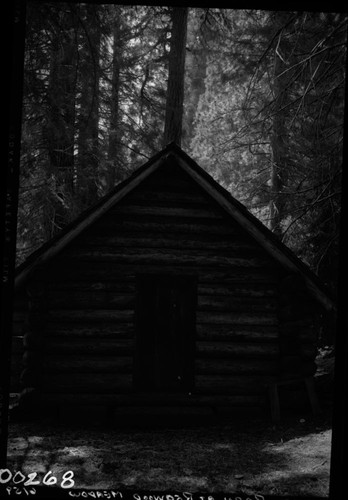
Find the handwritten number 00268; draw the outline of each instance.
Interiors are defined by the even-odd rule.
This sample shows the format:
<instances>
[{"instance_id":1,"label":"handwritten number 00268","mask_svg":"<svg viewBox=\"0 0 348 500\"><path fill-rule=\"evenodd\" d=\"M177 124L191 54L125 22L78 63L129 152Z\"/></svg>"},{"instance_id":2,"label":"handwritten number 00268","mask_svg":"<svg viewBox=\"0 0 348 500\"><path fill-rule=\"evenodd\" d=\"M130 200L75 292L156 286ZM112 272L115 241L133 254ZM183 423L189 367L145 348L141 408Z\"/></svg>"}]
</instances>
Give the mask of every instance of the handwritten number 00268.
<instances>
[{"instance_id":1,"label":"handwritten number 00268","mask_svg":"<svg viewBox=\"0 0 348 500\"><path fill-rule=\"evenodd\" d=\"M36 480L37 476L36 472L26 474L28 478L25 482L26 476L22 472L18 471L13 475L9 469L0 469L0 484L8 483L12 480L13 484L19 484L25 481L22 486L35 486L40 484L40 480ZM75 485L73 478L74 474L73 471L66 471L62 476L62 478L60 486L65 489L71 488ZM56 477L52 475L52 471L48 471L45 475L42 480L42 484L46 486L51 486L56 485L58 481Z\"/></svg>"}]
</instances>

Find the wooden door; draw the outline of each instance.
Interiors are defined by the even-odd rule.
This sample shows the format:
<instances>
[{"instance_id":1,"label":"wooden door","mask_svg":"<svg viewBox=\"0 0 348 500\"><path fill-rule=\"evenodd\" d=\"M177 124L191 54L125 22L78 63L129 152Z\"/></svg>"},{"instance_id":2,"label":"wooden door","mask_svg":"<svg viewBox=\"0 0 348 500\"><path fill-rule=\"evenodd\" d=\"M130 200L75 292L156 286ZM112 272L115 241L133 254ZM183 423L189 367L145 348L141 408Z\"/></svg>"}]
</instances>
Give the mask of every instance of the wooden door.
<instances>
[{"instance_id":1,"label":"wooden door","mask_svg":"<svg viewBox=\"0 0 348 500\"><path fill-rule=\"evenodd\" d=\"M182 392L190 390L193 385L194 374L193 374L196 295L196 280L191 277L173 277L143 276L138 279L138 288L136 318L137 349L135 363L134 383L137 389L145 391Z\"/></svg>"}]
</instances>

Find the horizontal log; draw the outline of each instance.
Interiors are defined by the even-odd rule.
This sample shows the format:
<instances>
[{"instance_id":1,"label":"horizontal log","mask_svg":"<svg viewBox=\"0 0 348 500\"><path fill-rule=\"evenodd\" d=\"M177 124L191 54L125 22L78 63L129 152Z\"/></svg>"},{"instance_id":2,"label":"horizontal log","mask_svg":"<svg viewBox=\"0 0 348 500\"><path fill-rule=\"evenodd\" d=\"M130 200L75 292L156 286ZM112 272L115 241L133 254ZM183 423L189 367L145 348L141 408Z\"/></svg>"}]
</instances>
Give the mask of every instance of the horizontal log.
<instances>
[{"instance_id":1,"label":"horizontal log","mask_svg":"<svg viewBox=\"0 0 348 500\"><path fill-rule=\"evenodd\" d=\"M197 324L212 324L210 325L219 324L246 325L260 326L265 325L277 325L278 321L276 315L271 313L267 314L267 312L261 313L253 313L252 311L248 313L230 312L202 312L198 311L196 315L196 320Z\"/></svg>"},{"instance_id":2,"label":"horizontal log","mask_svg":"<svg viewBox=\"0 0 348 500\"><path fill-rule=\"evenodd\" d=\"M248 298L244 297L242 298L234 296L204 295L198 295L197 309L201 311L238 311L245 312L243 311L254 312L276 312L276 300L269 298L254 298L256 297Z\"/></svg>"},{"instance_id":3,"label":"horizontal log","mask_svg":"<svg viewBox=\"0 0 348 500\"><path fill-rule=\"evenodd\" d=\"M62 282L54 281L50 281L47 291L48 293L69 292L93 293L96 292L130 294L136 293L136 284L133 275L122 282L121 278L113 281L107 280L99 281L101 280L79 281L66 281Z\"/></svg>"},{"instance_id":4,"label":"horizontal log","mask_svg":"<svg viewBox=\"0 0 348 500\"><path fill-rule=\"evenodd\" d=\"M194 183L190 177L182 172L179 172L178 175L168 175L168 172L166 168L166 176L161 172L156 172L156 175L147 178L144 182L139 191L153 191L155 190L167 193L189 193L200 194L201 192Z\"/></svg>"},{"instance_id":5,"label":"horizontal log","mask_svg":"<svg viewBox=\"0 0 348 500\"><path fill-rule=\"evenodd\" d=\"M218 220L223 218L222 212L214 208L214 206L194 207L180 207L176 206L170 207L166 206L134 205L128 203L123 205L117 205L109 212L114 216L122 215L151 216L164 216L169 218L173 217L206 218L210 218Z\"/></svg>"},{"instance_id":6,"label":"horizontal log","mask_svg":"<svg viewBox=\"0 0 348 500\"><path fill-rule=\"evenodd\" d=\"M77 354L81 356L85 354L113 355L133 355L135 345L135 341L131 339L114 339L110 338L104 339L89 338L91 339L77 338L69 338L71 339L55 337L45 338L45 352L55 354Z\"/></svg>"},{"instance_id":7,"label":"horizontal log","mask_svg":"<svg viewBox=\"0 0 348 500\"><path fill-rule=\"evenodd\" d=\"M45 339L44 350L48 353L53 353L76 354L80 355L87 354L98 354L133 355L135 347L135 339L91 338L74 338L49 337ZM277 343L267 343L245 342L241 343L233 342L210 342L197 340L196 343L196 355L199 357L224 357L232 359L237 358L275 358L279 352L279 348ZM26 349L35 349L37 345L34 337L33 342L28 340ZM312 346L308 346L307 355L312 354Z\"/></svg>"},{"instance_id":8,"label":"horizontal log","mask_svg":"<svg viewBox=\"0 0 348 500\"><path fill-rule=\"evenodd\" d=\"M187 406L203 406L201 405L217 406L221 405L230 407L249 406L253 406L259 402L259 397L256 395L231 395L217 394L209 395L190 393L181 394L159 393L131 393L127 394L107 393L100 394L96 393L72 394L68 392L58 394L45 392L44 399L48 404L78 405L96 405L117 406L115 407L126 406L135 407L140 405L145 406L155 406L159 405L164 406L178 405Z\"/></svg>"},{"instance_id":9,"label":"horizontal log","mask_svg":"<svg viewBox=\"0 0 348 500\"><path fill-rule=\"evenodd\" d=\"M87 393L91 392L106 393L129 390L132 386L132 375L128 374L111 374L89 373L91 374L83 373L66 374L64 373L54 374L46 374L42 381L42 390L52 392Z\"/></svg>"},{"instance_id":10,"label":"horizontal log","mask_svg":"<svg viewBox=\"0 0 348 500\"><path fill-rule=\"evenodd\" d=\"M249 375L196 375L195 380L195 392L207 392L222 393L227 392L233 394L259 394L265 391L267 385L273 380L274 376L260 375L255 376Z\"/></svg>"},{"instance_id":11,"label":"horizontal log","mask_svg":"<svg viewBox=\"0 0 348 500\"><path fill-rule=\"evenodd\" d=\"M82 291L68 291L51 291L49 297L50 308L77 309L81 308L94 309L100 309L129 310L134 309L135 305L135 294L127 294L113 293L112 291L92 290L88 292Z\"/></svg>"},{"instance_id":12,"label":"horizontal log","mask_svg":"<svg viewBox=\"0 0 348 500\"><path fill-rule=\"evenodd\" d=\"M63 309L56 309L50 311L47 316L48 321L65 322L80 322L84 323L97 322L128 322L134 318L134 310L108 310L96 309L92 310L88 309L71 310Z\"/></svg>"},{"instance_id":13,"label":"horizontal log","mask_svg":"<svg viewBox=\"0 0 348 500\"><path fill-rule=\"evenodd\" d=\"M80 292L76 291L66 292L56 291L50 293L49 300L51 309L58 308L63 308L67 310L84 308L91 309L98 309L129 310L134 309L136 301L135 296L130 294L119 295L109 292L92 291L90 292ZM198 296L197 310L202 311L221 311L230 312L234 311L241 312L271 312L276 310L276 304L274 300L266 299L244 298L220 296Z\"/></svg>"},{"instance_id":14,"label":"horizontal log","mask_svg":"<svg viewBox=\"0 0 348 500\"><path fill-rule=\"evenodd\" d=\"M78 323L66 323L46 322L44 330L48 336L57 335L55 336L74 338L88 338L92 337L99 338L107 338L130 339L134 338L135 332L134 322L112 323L107 323L99 322L95 324L91 323L84 324Z\"/></svg>"},{"instance_id":15,"label":"horizontal log","mask_svg":"<svg viewBox=\"0 0 348 500\"><path fill-rule=\"evenodd\" d=\"M255 374L268 375L276 375L279 367L278 359L262 360L249 359L247 358L243 360L235 359L217 359L195 359L195 375L201 375L210 374L214 375L235 374L235 375L244 374L257 375Z\"/></svg>"},{"instance_id":16,"label":"horizontal log","mask_svg":"<svg viewBox=\"0 0 348 500\"><path fill-rule=\"evenodd\" d=\"M45 356L43 367L46 373L66 372L67 373L116 373L132 373L133 367L133 357L127 356L122 357L117 356L84 355L77 354L63 355L51 354Z\"/></svg>"},{"instance_id":17,"label":"horizontal log","mask_svg":"<svg viewBox=\"0 0 348 500\"><path fill-rule=\"evenodd\" d=\"M277 343L254 343L218 342L196 341L196 356L198 357L202 356L214 358L225 357L231 359L237 358L260 359L276 359L279 355L279 348Z\"/></svg>"},{"instance_id":18,"label":"horizontal log","mask_svg":"<svg viewBox=\"0 0 348 500\"><path fill-rule=\"evenodd\" d=\"M136 294L114 294L110 292L105 293L97 291L82 292L74 291L56 291L51 293L49 299L49 310L37 314L35 321L22 324L20 329L13 330L13 334L22 337L27 330L35 328L36 324L40 325L55 321L59 322L74 321L78 318L84 323L91 320L91 327L95 321L102 323L107 328L110 321L115 321L115 324L122 323L133 323L136 306ZM272 299L242 298L223 296L199 296L197 298L197 325L204 324L221 325L225 324L245 326L278 326L276 311L276 305ZM317 338L317 332L310 328L302 328L297 332L301 339L311 341ZM292 336L297 328L283 328L282 333L283 337Z\"/></svg>"},{"instance_id":19,"label":"horizontal log","mask_svg":"<svg viewBox=\"0 0 348 500\"><path fill-rule=\"evenodd\" d=\"M143 189L139 190L135 190L127 195L121 203L125 204L144 204L147 206L151 203L157 206L176 206L187 205L192 206L199 205L208 206L212 205L211 199L207 198L203 193L193 192L184 192L180 191L176 192L164 192L156 189L152 190L148 189Z\"/></svg>"},{"instance_id":20,"label":"horizontal log","mask_svg":"<svg viewBox=\"0 0 348 500\"><path fill-rule=\"evenodd\" d=\"M262 268L230 268L227 273L226 273L212 269L202 269L199 273L199 284L204 285L210 285L213 283L221 287L229 287L241 282L242 281L254 285L264 285L268 287L274 286L277 284L279 271L276 266L268 267L266 266Z\"/></svg>"},{"instance_id":21,"label":"horizontal log","mask_svg":"<svg viewBox=\"0 0 348 500\"><path fill-rule=\"evenodd\" d=\"M113 231L117 234L120 234L135 231L141 233L153 232L165 234L176 233L205 233L215 235L220 235L231 234L238 235L238 230L226 223L216 223L215 219L207 218L175 218L175 222L169 222L167 218L154 217L150 217L143 218L134 216L129 220L125 217L114 219L102 219L99 224L98 228L94 229L96 234L103 234L107 231L109 232Z\"/></svg>"},{"instance_id":22,"label":"horizontal log","mask_svg":"<svg viewBox=\"0 0 348 500\"><path fill-rule=\"evenodd\" d=\"M213 296L219 295L236 296L241 299L244 298L268 298L276 300L277 296L276 287L274 286L268 286L264 284L252 283L238 283L228 286L222 286L218 284L214 284L210 285L209 284L199 283L197 291L198 295L215 295Z\"/></svg>"},{"instance_id":23,"label":"horizontal log","mask_svg":"<svg viewBox=\"0 0 348 500\"><path fill-rule=\"evenodd\" d=\"M236 326L223 324L214 325L208 324L200 324L196 326L196 336L197 340L201 340L224 341L228 340L233 341L261 341L259 342L276 341L278 338L278 331L276 326L271 326L267 325L257 326L240 325Z\"/></svg>"},{"instance_id":24,"label":"horizontal log","mask_svg":"<svg viewBox=\"0 0 348 500\"><path fill-rule=\"evenodd\" d=\"M135 327L134 323L105 324L90 324L90 325L62 323L45 323L45 330L46 335L58 335L62 337L77 338L87 338L91 337L100 338L108 338L110 337L122 339L131 339L135 337ZM252 328L242 325L235 327L232 325L215 325L203 324L196 326L196 336L197 340L229 341L262 341L260 342L274 341L278 339L278 335L276 327L270 326L265 326Z\"/></svg>"},{"instance_id":25,"label":"horizontal log","mask_svg":"<svg viewBox=\"0 0 348 500\"><path fill-rule=\"evenodd\" d=\"M122 251L108 250L103 248L97 250L81 249L77 248L69 253L69 257L73 260L92 262L107 262L116 263L119 265L130 264L134 264L138 265L142 264L149 265L153 264L158 265L178 265L213 266L217 267L262 268L270 264L269 261L260 257L249 257L217 255L212 253L209 255L205 252L190 252L174 250L148 249L123 248Z\"/></svg>"},{"instance_id":26,"label":"horizontal log","mask_svg":"<svg viewBox=\"0 0 348 500\"><path fill-rule=\"evenodd\" d=\"M148 233L144 234L133 234L121 235L105 234L88 238L78 245L87 249L96 247L108 249L123 248L150 248L184 250L188 253L191 251L199 251L203 254L211 253L214 255L226 254L226 257L232 253L247 256L245 255L255 256L263 254L258 247L243 239L233 237L229 239L227 236L222 239L217 240L208 235L200 234L168 234L164 235L156 233Z\"/></svg>"},{"instance_id":27,"label":"horizontal log","mask_svg":"<svg viewBox=\"0 0 348 500\"><path fill-rule=\"evenodd\" d=\"M196 265L163 265L159 265L155 263L151 265L137 264L128 264L124 263L121 265L110 262L83 262L66 258L60 260L56 259L56 264L54 268L50 269L51 274L50 279L55 282L59 283L64 282L66 287L67 283L78 281L78 282L94 280L113 282L119 279L123 280L131 281L135 280L137 275L148 274L175 276L179 275L186 276L198 276L200 284L214 283L220 286L231 286L236 282L240 283L242 281L259 284L264 282L268 287L277 283L278 277L275 266L267 268L229 268L228 271L217 270L215 266L211 267L205 267L201 269Z\"/></svg>"}]
</instances>

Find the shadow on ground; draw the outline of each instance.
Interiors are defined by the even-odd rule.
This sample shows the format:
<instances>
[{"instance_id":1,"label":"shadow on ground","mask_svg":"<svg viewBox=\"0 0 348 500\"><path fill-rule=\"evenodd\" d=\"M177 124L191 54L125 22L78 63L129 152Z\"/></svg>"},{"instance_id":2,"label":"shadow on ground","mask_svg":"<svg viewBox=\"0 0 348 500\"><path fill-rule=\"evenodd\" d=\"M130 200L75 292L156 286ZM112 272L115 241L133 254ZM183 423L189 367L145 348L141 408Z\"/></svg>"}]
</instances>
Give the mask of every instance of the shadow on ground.
<instances>
[{"instance_id":1,"label":"shadow on ground","mask_svg":"<svg viewBox=\"0 0 348 500\"><path fill-rule=\"evenodd\" d=\"M79 419L58 422L52 421L12 423L10 427L8 454L8 466L12 471L20 470L25 474L36 471L41 478L50 470L60 481L66 471L73 471L75 486L81 488L104 488L189 491L194 492L221 492L230 493L241 491L248 493L309 495L324 496L328 495L331 434L331 415L329 411L317 417L309 415L302 418L298 415L286 416L278 425L263 419L234 419L230 416L212 415L177 416L173 418L161 415L130 415L114 416L111 420L85 419L84 423Z\"/></svg>"}]
</instances>

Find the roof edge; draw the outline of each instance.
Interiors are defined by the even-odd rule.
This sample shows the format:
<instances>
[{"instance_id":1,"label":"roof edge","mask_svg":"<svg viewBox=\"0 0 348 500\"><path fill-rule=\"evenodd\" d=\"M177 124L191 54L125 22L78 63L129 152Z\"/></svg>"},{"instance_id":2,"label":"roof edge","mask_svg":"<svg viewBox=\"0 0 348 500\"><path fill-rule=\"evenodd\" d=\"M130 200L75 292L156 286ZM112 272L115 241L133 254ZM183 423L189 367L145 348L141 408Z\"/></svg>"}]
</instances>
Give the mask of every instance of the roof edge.
<instances>
[{"instance_id":1,"label":"roof edge","mask_svg":"<svg viewBox=\"0 0 348 500\"><path fill-rule=\"evenodd\" d=\"M69 243L85 229L100 217L116 203L153 172L157 170L163 162L172 151L179 152L181 148L175 143L169 143L164 149L160 151L137 169L126 179L118 184L108 193L94 204L81 213L75 220L68 224L55 236L46 242L29 256L26 260L15 269L15 289L20 288L38 266L43 264L49 259L61 251Z\"/></svg>"},{"instance_id":2,"label":"roof edge","mask_svg":"<svg viewBox=\"0 0 348 500\"><path fill-rule=\"evenodd\" d=\"M171 142L134 172L125 180L121 182L95 204L83 212L71 223L66 226L53 238L44 244L27 258L15 271L15 289L19 288L30 276L35 269L57 254L85 229L99 218L147 177L158 169L170 155L174 155L182 169L196 182L231 216L270 254L284 267L291 272L300 274L304 277L308 289L327 310L336 310L336 305L331 293L317 275L303 262L258 219L241 203L237 200L187 154L181 148L177 143Z\"/></svg>"},{"instance_id":3,"label":"roof edge","mask_svg":"<svg viewBox=\"0 0 348 500\"><path fill-rule=\"evenodd\" d=\"M241 224L248 233L269 253L284 267L293 273L298 273L302 275L306 281L307 287L316 297L327 310L336 310L336 304L331 292L320 279L309 267L309 266L299 259L293 251L289 248L242 204L236 199L191 158L185 152L180 149L175 148L174 152L179 160L179 164L209 195L213 197L226 212ZM180 163L182 159L184 163ZM188 164L189 168L184 164Z\"/></svg>"}]
</instances>

